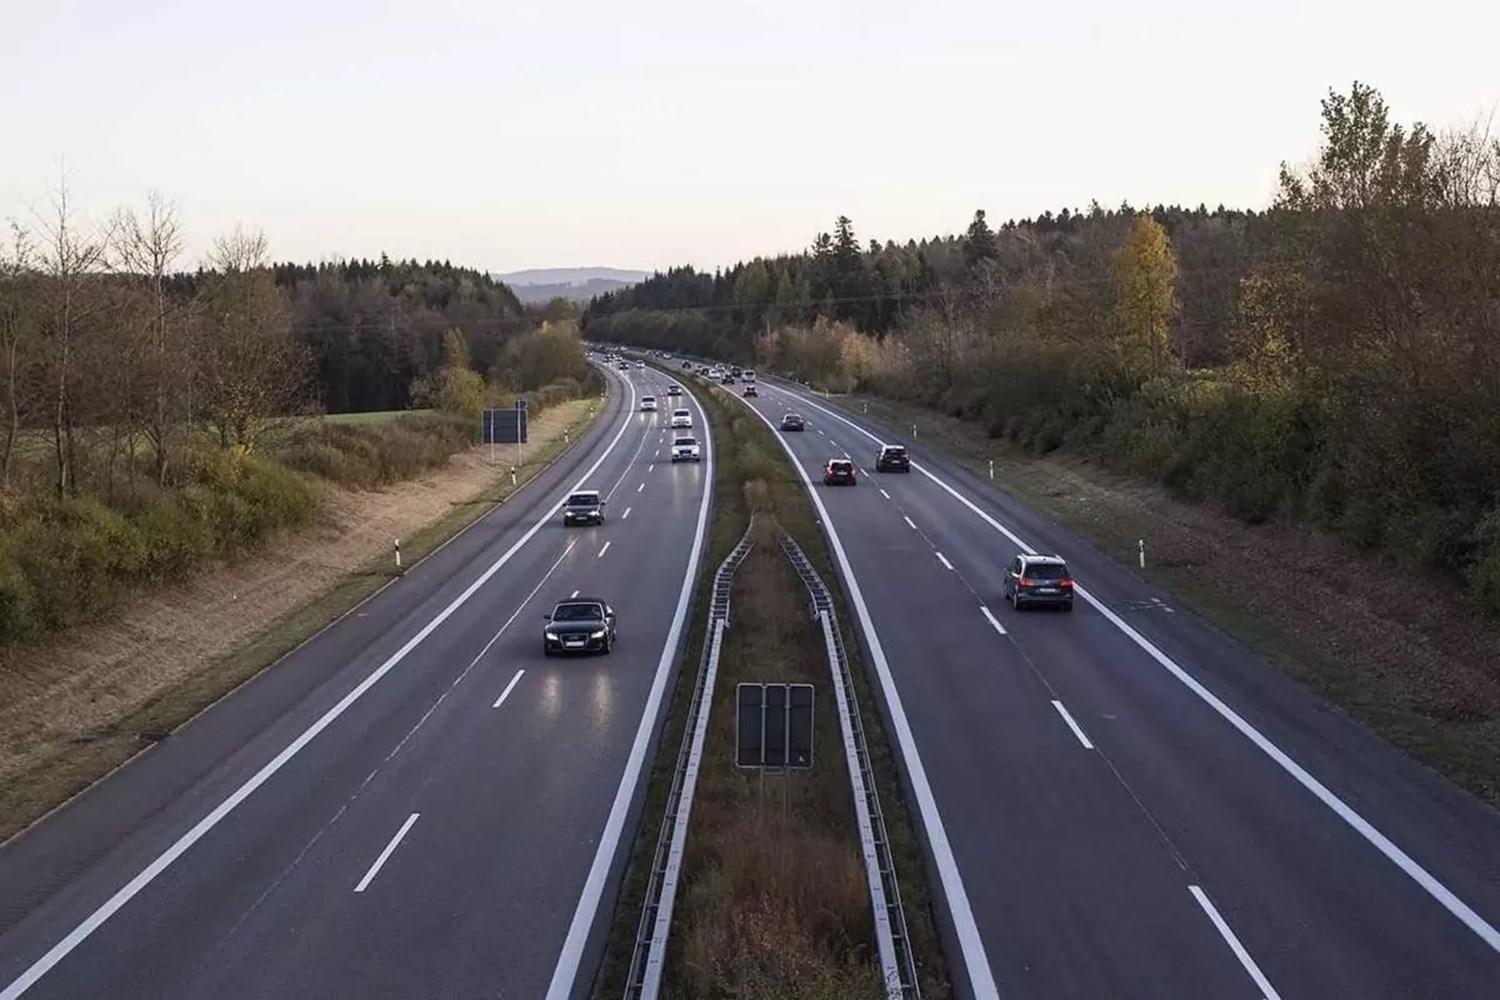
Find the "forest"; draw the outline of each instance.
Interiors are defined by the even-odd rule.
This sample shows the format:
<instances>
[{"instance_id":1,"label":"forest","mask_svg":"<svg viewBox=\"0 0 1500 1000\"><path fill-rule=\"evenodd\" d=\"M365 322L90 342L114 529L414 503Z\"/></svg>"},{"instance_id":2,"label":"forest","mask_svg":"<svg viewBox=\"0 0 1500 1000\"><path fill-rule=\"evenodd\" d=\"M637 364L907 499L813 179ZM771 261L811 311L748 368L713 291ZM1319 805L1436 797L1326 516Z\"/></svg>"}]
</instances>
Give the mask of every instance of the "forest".
<instances>
[{"instance_id":1,"label":"forest","mask_svg":"<svg viewBox=\"0 0 1500 1000\"><path fill-rule=\"evenodd\" d=\"M524 310L508 288L481 273L442 262L363 260L304 265L272 263L264 234L241 228L219 237L196 268L186 268L184 226L171 202L153 195L141 210L122 209L101 226L87 223L63 186L48 212L28 226L14 222L0 246L0 644L33 638L96 616L131 588L182 579L209 559L232 559L254 550L278 531L308 522L326 483L368 489L434 468L478 440L480 408L526 396L535 410L599 389L565 309ZM408 410L357 424L316 419L327 412Z\"/></svg>"},{"instance_id":2,"label":"forest","mask_svg":"<svg viewBox=\"0 0 1500 1000\"><path fill-rule=\"evenodd\" d=\"M1321 145L1306 163L1282 163L1273 203L1261 210L1169 206L1069 209L992 225L980 210L961 234L862 244L845 216L801 253L752 260L709 275L683 266L595 300L585 313L586 336L749 361L831 390L870 392L931 407L982 425L990 436L1035 453L1075 451L1115 470L1165 484L1188 499L1219 504L1248 523L1280 518L1324 529L1407 570L1433 571L1464 581L1479 606L1500 614L1500 142L1482 126L1449 131L1395 122L1378 91L1358 83L1321 100Z\"/></svg>"}]
</instances>

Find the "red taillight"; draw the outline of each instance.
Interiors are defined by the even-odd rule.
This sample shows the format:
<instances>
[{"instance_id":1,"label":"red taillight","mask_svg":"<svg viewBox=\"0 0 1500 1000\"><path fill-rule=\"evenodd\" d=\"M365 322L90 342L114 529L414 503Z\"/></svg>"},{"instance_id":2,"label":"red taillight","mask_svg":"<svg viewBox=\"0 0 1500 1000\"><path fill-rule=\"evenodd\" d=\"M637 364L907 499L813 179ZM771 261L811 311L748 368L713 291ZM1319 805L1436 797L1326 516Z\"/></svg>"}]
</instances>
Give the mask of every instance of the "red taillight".
<instances>
[{"instance_id":1,"label":"red taillight","mask_svg":"<svg viewBox=\"0 0 1500 1000\"><path fill-rule=\"evenodd\" d=\"M1018 581L1018 585L1022 587L1032 587L1037 585L1037 581L1028 578L1022 577Z\"/></svg>"},{"instance_id":2,"label":"red taillight","mask_svg":"<svg viewBox=\"0 0 1500 1000\"><path fill-rule=\"evenodd\" d=\"M1059 581L1059 586L1063 588L1070 589L1074 588L1074 581L1070 578L1064 578Z\"/></svg>"}]
</instances>

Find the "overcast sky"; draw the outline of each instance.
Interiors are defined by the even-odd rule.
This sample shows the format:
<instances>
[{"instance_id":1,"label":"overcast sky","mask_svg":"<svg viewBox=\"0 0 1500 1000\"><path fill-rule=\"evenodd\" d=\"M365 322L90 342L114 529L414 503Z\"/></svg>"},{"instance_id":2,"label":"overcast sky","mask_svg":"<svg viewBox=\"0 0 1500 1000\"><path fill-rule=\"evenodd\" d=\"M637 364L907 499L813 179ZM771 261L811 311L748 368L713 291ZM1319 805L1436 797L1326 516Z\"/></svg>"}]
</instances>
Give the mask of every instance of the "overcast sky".
<instances>
[{"instance_id":1,"label":"overcast sky","mask_svg":"<svg viewBox=\"0 0 1500 1000\"><path fill-rule=\"evenodd\" d=\"M196 254L236 221L265 228L275 257L318 260L339 256L434 256L493 270L598 264L652 269L684 261L708 267L804 246L840 213L851 215L861 238L899 239L961 230L977 206L996 220L1100 202L1266 205L1280 160L1304 161L1317 146L1318 98L1359 78L1381 89L1398 120L1457 127L1500 107L1500 1L1484 0L1217 3L1212 0L842 3L807 0L569 3L265 0L255 3L0 0L0 216L25 220L44 207L63 164L76 200L95 221L157 188L179 204Z\"/></svg>"}]
</instances>

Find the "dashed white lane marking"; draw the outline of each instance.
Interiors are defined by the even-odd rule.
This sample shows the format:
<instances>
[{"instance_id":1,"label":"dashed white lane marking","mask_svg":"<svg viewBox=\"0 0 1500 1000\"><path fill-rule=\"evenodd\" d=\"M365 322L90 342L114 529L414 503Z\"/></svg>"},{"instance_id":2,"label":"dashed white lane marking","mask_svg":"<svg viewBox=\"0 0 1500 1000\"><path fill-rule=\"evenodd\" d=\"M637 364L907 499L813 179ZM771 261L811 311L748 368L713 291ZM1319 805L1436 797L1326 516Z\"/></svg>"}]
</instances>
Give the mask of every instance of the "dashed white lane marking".
<instances>
[{"instance_id":1,"label":"dashed white lane marking","mask_svg":"<svg viewBox=\"0 0 1500 1000\"><path fill-rule=\"evenodd\" d=\"M414 812L407 819L354 889L354 893L363 893L395 850L417 820L420 814Z\"/></svg>"},{"instance_id":2,"label":"dashed white lane marking","mask_svg":"<svg viewBox=\"0 0 1500 1000\"><path fill-rule=\"evenodd\" d=\"M627 507L625 511L622 516L622 521L628 518L633 508Z\"/></svg>"},{"instance_id":3,"label":"dashed white lane marking","mask_svg":"<svg viewBox=\"0 0 1500 1000\"><path fill-rule=\"evenodd\" d=\"M639 484L637 491L639 493L644 490L645 482Z\"/></svg>"},{"instance_id":4,"label":"dashed white lane marking","mask_svg":"<svg viewBox=\"0 0 1500 1000\"><path fill-rule=\"evenodd\" d=\"M1279 995L1269 982L1202 889L1196 885L1189 885L1189 890L1213 923L1262 994L1265 1000L1280 1000Z\"/></svg>"},{"instance_id":5,"label":"dashed white lane marking","mask_svg":"<svg viewBox=\"0 0 1500 1000\"><path fill-rule=\"evenodd\" d=\"M889 494L882 488L879 491L885 499L890 500L891 498Z\"/></svg>"},{"instance_id":6,"label":"dashed white lane marking","mask_svg":"<svg viewBox=\"0 0 1500 1000\"><path fill-rule=\"evenodd\" d=\"M950 561L940 552L935 552L936 557L942 564L945 568L951 571L955 569L954 568Z\"/></svg>"},{"instance_id":7,"label":"dashed white lane marking","mask_svg":"<svg viewBox=\"0 0 1500 1000\"><path fill-rule=\"evenodd\" d=\"M612 543L611 541L607 541L601 549L598 554L597 558L603 558Z\"/></svg>"},{"instance_id":8,"label":"dashed white lane marking","mask_svg":"<svg viewBox=\"0 0 1500 1000\"><path fill-rule=\"evenodd\" d=\"M917 527L913 521L907 516L903 515L903 519L908 525L908 526L914 530L917 530Z\"/></svg>"},{"instance_id":9,"label":"dashed white lane marking","mask_svg":"<svg viewBox=\"0 0 1500 1000\"><path fill-rule=\"evenodd\" d=\"M521 679L525 672L525 669L518 669L516 673L493 704L491 708L499 708Z\"/></svg>"},{"instance_id":10,"label":"dashed white lane marking","mask_svg":"<svg viewBox=\"0 0 1500 1000\"><path fill-rule=\"evenodd\" d=\"M1052 700L1052 704L1085 749L1094 749L1093 745L1060 700Z\"/></svg>"},{"instance_id":11,"label":"dashed white lane marking","mask_svg":"<svg viewBox=\"0 0 1500 1000\"><path fill-rule=\"evenodd\" d=\"M570 594L570 599L577 598L580 592L579 590L575 590Z\"/></svg>"},{"instance_id":12,"label":"dashed white lane marking","mask_svg":"<svg viewBox=\"0 0 1500 1000\"><path fill-rule=\"evenodd\" d=\"M996 631L1002 636L1007 634L1005 627L1001 624L986 606L981 606L980 609L982 613Z\"/></svg>"}]
</instances>

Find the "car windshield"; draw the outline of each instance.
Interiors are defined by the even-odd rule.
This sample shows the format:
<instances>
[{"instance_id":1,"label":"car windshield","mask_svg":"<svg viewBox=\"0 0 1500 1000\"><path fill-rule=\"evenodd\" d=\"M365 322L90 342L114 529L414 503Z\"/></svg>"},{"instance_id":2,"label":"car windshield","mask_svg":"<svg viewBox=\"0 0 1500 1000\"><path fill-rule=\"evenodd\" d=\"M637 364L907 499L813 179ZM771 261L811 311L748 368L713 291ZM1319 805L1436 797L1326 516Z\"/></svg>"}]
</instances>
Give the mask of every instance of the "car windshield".
<instances>
[{"instance_id":1,"label":"car windshield","mask_svg":"<svg viewBox=\"0 0 1500 1000\"><path fill-rule=\"evenodd\" d=\"M839 472L846 472L852 470L852 463L842 460L829 462L829 468L834 471Z\"/></svg>"},{"instance_id":2,"label":"car windshield","mask_svg":"<svg viewBox=\"0 0 1500 1000\"><path fill-rule=\"evenodd\" d=\"M682 437L675 440L674 444L679 445L695 445L696 443L695 439L690 437Z\"/></svg>"},{"instance_id":3,"label":"car windshield","mask_svg":"<svg viewBox=\"0 0 1500 1000\"><path fill-rule=\"evenodd\" d=\"M599 498L597 494L589 493L576 493L569 496L567 503L570 506L592 506L599 504Z\"/></svg>"},{"instance_id":4,"label":"car windshield","mask_svg":"<svg viewBox=\"0 0 1500 1000\"><path fill-rule=\"evenodd\" d=\"M1067 577L1067 571L1065 565L1054 563L1033 563L1026 566L1025 575L1030 578L1045 580L1059 580Z\"/></svg>"},{"instance_id":5,"label":"car windshield","mask_svg":"<svg viewBox=\"0 0 1500 1000\"><path fill-rule=\"evenodd\" d=\"M788 414L782 419L786 422L799 422L803 419L799 415L793 414Z\"/></svg>"},{"instance_id":6,"label":"car windshield","mask_svg":"<svg viewBox=\"0 0 1500 1000\"><path fill-rule=\"evenodd\" d=\"M902 458L906 456L906 448L897 446L899 447L886 447L884 450L887 457Z\"/></svg>"},{"instance_id":7,"label":"car windshield","mask_svg":"<svg viewBox=\"0 0 1500 1000\"><path fill-rule=\"evenodd\" d=\"M568 603L558 605L553 612L552 620L557 622L603 620L602 606L596 603Z\"/></svg>"}]
</instances>

